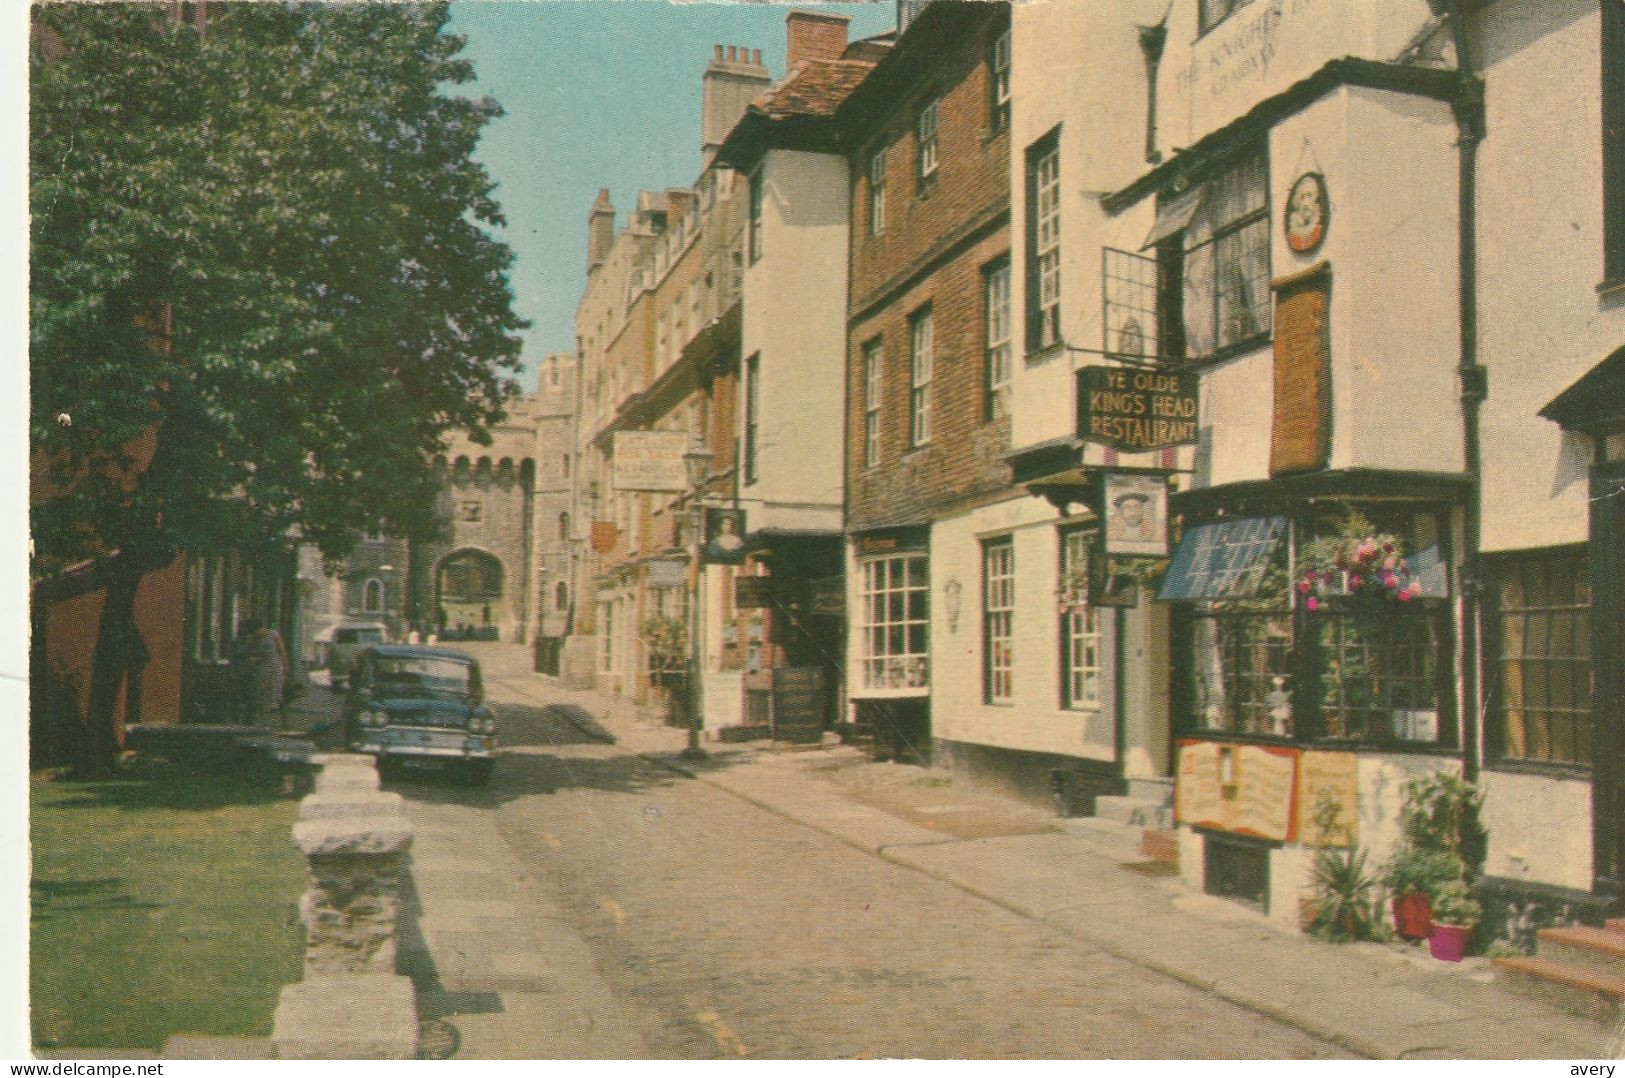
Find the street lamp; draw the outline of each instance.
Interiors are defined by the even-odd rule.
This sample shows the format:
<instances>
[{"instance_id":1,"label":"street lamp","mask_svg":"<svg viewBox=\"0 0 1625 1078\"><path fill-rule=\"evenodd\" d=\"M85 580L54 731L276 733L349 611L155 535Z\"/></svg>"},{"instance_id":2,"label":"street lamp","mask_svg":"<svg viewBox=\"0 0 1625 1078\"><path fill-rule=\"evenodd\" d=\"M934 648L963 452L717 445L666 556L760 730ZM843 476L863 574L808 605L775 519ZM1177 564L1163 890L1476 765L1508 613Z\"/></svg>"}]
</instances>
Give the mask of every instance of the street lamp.
<instances>
[{"instance_id":1,"label":"street lamp","mask_svg":"<svg viewBox=\"0 0 1625 1078\"><path fill-rule=\"evenodd\" d=\"M704 760L707 756L700 743L702 724L701 703L702 654L700 632L703 622L700 610L703 580L702 560L705 505L705 489L714 455L696 429L687 452L683 456L689 488L690 558L688 608L689 629L688 744L678 758L689 761Z\"/></svg>"}]
</instances>

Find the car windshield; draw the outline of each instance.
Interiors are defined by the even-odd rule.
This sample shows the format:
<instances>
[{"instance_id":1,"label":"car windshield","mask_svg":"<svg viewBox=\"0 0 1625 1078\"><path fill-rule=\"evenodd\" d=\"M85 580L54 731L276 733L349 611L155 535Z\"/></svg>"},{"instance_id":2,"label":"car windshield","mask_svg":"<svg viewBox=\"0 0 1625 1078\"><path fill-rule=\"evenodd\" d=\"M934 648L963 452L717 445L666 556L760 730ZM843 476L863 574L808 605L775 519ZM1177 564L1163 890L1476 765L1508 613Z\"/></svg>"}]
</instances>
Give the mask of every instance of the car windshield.
<instances>
[{"instance_id":1,"label":"car windshield","mask_svg":"<svg viewBox=\"0 0 1625 1078\"><path fill-rule=\"evenodd\" d=\"M466 696L470 690L470 665L454 659L429 657L379 657L376 661L375 685L377 690L394 695L412 695L447 694Z\"/></svg>"},{"instance_id":2,"label":"car windshield","mask_svg":"<svg viewBox=\"0 0 1625 1078\"><path fill-rule=\"evenodd\" d=\"M360 643L364 644L381 643L383 639L382 631L375 628L352 628L336 630L335 637L335 643Z\"/></svg>"}]
</instances>

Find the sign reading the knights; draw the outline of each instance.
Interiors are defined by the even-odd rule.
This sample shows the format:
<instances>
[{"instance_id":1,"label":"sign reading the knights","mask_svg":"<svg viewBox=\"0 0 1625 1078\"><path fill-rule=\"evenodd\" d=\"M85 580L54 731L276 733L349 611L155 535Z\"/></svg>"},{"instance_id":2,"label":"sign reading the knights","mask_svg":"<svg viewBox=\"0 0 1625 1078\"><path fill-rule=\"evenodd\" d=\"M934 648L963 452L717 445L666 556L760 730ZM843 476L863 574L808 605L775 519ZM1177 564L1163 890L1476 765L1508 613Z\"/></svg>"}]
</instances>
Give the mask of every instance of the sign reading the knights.
<instances>
[{"instance_id":1,"label":"sign reading the knights","mask_svg":"<svg viewBox=\"0 0 1625 1078\"><path fill-rule=\"evenodd\" d=\"M681 492L688 489L687 471L683 456L689 445L689 437L686 433L669 431L622 431L614 434L613 486L620 491L661 492Z\"/></svg>"},{"instance_id":2,"label":"sign reading the knights","mask_svg":"<svg viewBox=\"0 0 1625 1078\"><path fill-rule=\"evenodd\" d=\"M1093 366L1078 371L1078 437L1126 452L1145 452L1197 443L1198 437L1198 378L1195 374L1145 370L1121 367Z\"/></svg>"}]
</instances>

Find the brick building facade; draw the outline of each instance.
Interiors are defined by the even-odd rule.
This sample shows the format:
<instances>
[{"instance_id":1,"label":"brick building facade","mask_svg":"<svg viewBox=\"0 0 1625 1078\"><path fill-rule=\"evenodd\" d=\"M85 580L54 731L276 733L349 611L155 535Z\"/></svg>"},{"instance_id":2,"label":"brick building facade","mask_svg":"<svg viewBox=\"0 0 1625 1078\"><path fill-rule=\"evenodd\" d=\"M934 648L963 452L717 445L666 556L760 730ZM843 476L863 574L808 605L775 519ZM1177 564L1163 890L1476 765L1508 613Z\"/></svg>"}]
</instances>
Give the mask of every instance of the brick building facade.
<instances>
[{"instance_id":1,"label":"brick building facade","mask_svg":"<svg viewBox=\"0 0 1625 1078\"><path fill-rule=\"evenodd\" d=\"M932 610L941 593L931 524L943 513L1003 497L1010 481L1001 456L1009 441L1002 386L1008 375L1009 352L989 348L988 290L1008 292L1009 114L998 91L1000 42L1007 39L1009 11L1004 5L936 4L926 8L837 114L852 178L846 380L848 687L851 721L924 752L935 667Z\"/></svg>"}]
</instances>

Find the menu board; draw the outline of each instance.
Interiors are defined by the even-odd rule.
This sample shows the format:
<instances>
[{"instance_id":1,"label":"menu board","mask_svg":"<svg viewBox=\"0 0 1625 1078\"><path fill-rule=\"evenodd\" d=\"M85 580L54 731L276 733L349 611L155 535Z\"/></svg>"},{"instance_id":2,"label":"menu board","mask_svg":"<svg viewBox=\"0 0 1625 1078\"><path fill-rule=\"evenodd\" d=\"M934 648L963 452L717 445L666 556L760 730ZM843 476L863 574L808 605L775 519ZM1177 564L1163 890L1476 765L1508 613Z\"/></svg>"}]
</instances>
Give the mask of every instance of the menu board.
<instances>
[{"instance_id":1,"label":"menu board","mask_svg":"<svg viewBox=\"0 0 1625 1078\"><path fill-rule=\"evenodd\" d=\"M1307 751L1301 754L1298 794L1298 831L1303 842L1313 845L1347 846L1358 840L1358 759L1354 753ZM1339 807L1335 829L1327 835L1321 836L1315 820L1316 809L1323 799L1329 799Z\"/></svg>"},{"instance_id":2,"label":"menu board","mask_svg":"<svg viewBox=\"0 0 1625 1078\"><path fill-rule=\"evenodd\" d=\"M1238 747L1236 794L1230 829L1284 842L1293 834L1293 800L1297 761L1295 752L1248 745Z\"/></svg>"},{"instance_id":3,"label":"menu board","mask_svg":"<svg viewBox=\"0 0 1625 1078\"><path fill-rule=\"evenodd\" d=\"M1297 750L1188 740L1180 745L1178 774L1176 782L1176 817L1180 822L1280 841L1288 841L1296 834L1294 808L1297 789Z\"/></svg>"},{"instance_id":4,"label":"menu board","mask_svg":"<svg viewBox=\"0 0 1625 1078\"><path fill-rule=\"evenodd\" d=\"M1223 810L1219 772L1219 746L1211 742L1191 742L1180 745L1175 804L1176 817L1180 822L1203 826L1222 827Z\"/></svg>"}]
</instances>

